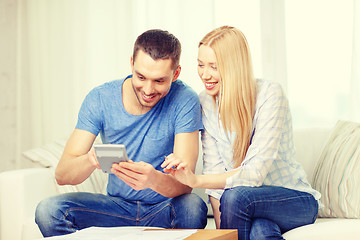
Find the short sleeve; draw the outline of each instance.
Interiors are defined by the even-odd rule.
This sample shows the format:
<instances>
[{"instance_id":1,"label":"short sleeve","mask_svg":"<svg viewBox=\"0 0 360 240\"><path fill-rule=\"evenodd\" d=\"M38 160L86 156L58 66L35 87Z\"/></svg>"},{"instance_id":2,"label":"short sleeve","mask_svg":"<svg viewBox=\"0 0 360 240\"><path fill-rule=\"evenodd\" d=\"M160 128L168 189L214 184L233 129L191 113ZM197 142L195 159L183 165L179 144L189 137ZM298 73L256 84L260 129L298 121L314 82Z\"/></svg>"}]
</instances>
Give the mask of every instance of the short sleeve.
<instances>
[{"instance_id":1,"label":"short sleeve","mask_svg":"<svg viewBox=\"0 0 360 240\"><path fill-rule=\"evenodd\" d=\"M200 102L198 97L194 91L190 90L177 102L182 103L177 106L175 113L175 134L181 133L198 131L203 129L201 117L201 111Z\"/></svg>"},{"instance_id":2,"label":"short sleeve","mask_svg":"<svg viewBox=\"0 0 360 240\"><path fill-rule=\"evenodd\" d=\"M78 115L78 119L77 124L75 128L85 130L90 132L97 136L102 128L102 118L103 116L101 108L101 104L99 94L97 90L97 88L95 88L87 95L83 102Z\"/></svg>"}]
</instances>

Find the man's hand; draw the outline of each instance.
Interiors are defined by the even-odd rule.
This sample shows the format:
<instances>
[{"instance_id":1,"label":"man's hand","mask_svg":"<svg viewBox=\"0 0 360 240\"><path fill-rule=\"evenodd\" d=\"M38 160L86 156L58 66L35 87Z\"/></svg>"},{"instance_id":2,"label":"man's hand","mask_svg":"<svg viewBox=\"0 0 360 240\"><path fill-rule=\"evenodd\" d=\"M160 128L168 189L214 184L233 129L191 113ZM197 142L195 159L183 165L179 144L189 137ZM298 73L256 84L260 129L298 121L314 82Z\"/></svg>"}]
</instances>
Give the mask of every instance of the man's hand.
<instances>
[{"instance_id":1,"label":"man's hand","mask_svg":"<svg viewBox=\"0 0 360 240\"><path fill-rule=\"evenodd\" d=\"M88 159L92 165L98 169L101 169L100 165L96 157L95 151L93 147L92 147L88 153L88 155L87 153Z\"/></svg>"},{"instance_id":2,"label":"man's hand","mask_svg":"<svg viewBox=\"0 0 360 240\"><path fill-rule=\"evenodd\" d=\"M121 162L117 164L113 164L112 167L111 172L130 186L135 190L141 190L149 188L153 190L153 187L156 183L156 177L158 172L151 164L143 162L134 162L130 160L129 162Z\"/></svg>"}]
</instances>

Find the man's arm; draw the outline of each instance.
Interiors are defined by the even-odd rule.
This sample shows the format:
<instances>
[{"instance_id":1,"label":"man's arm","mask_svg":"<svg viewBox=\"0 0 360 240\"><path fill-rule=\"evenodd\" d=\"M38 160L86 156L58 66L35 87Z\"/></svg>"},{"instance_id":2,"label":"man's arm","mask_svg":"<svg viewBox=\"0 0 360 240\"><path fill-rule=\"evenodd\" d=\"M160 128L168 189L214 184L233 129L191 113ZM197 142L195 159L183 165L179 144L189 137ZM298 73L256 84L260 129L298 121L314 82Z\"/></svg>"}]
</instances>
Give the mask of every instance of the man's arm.
<instances>
[{"instance_id":1,"label":"man's arm","mask_svg":"<svg viewBox=\"0 0 360 240\"><path fill-rule=\"evenodd\" d=\"M83 130L75 129L69 139L66 145L62 156L56 168L55 175L56 180L59 185L75 185L81 183L88 178L95 169L99 167L96 159L93 155L93 151L90 150L94 141L96 137L95 135L87 131Z\"/></svg>"},{"instance_id":2,"label":"man's arm","mask_svg":"<svg viewBox=\"0 0 360 240\"><path fill-rule=\"evenodd\" d=\"M166 197L175 197L185 193L190 193L192 189L189 187L177 181L172 175L164 173L155 169L152 165L142 162L121 162L121 163L113 165L112 172L129 185L136 190L140 190L149 188ZM180 133L175 135L174 150L174 154L185 161L193 172L195 168L199 150L199 131L188 133Z\"/></svg>"},{"instance_id":3,"label":"man's arm","mask_svg":"<svg viewBox=\"0 0 360 240\"><path fill-rule=\"evenodd\" d=\"M192 172L195 172L196 163L198 158L199 148L199 130L191 133L180 133L175 135L174 151L174 155L175 155L182 159L187 163ZM183 184L178 181L170 174L165 174L161 172L164 178L162 183L158 185L153 190L163 195L162 192L170 194L171 192L172 197L178 196L185 193L191 193L192 189L188 186ZM169 182L171 184L166 184Z\"/></svg>"}]
</instances>

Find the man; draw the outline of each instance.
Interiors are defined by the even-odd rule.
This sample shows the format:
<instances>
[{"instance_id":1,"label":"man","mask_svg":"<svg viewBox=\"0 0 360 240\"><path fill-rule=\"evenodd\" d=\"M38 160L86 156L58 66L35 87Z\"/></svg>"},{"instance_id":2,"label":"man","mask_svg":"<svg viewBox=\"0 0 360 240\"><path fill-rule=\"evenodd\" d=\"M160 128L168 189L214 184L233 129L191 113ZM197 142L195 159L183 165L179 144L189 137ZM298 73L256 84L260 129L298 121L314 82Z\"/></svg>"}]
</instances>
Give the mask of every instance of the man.
<instances>
[{"instance_id":1,"label":"man","mask_svg":"<svg viewBox=\"0 0 360 240\"><path fill-rule=\"evenodd\" d=\"M89 177L96 168L100 168L92 146L96 137L100 132L103 143L122 144L126 145L128 156L132 161L113 164L107 188L108 195L85 193L69 193L45 199L38 206L36 212L36 221L43 235L48 236L67 234L91 226L111 227L116 226L148 226L168 228L204 228L206 224L207 205L187 187L179 182L172 176L163 172L160 166L166 156L172 153L187 162L194 172L198 151L198 132L202 127L199 99L194 91L177 79L181 70L179 63L181 48L179 40L167 31L157 30L150 30L139 36L135 43L131 64L132 74L124 79L106 83L92 90L85 99L80 110L77 125L67 143L55 173L57 182L61 185L69 184L74 185L82 182Z\"/></svg>"}]
</instances>

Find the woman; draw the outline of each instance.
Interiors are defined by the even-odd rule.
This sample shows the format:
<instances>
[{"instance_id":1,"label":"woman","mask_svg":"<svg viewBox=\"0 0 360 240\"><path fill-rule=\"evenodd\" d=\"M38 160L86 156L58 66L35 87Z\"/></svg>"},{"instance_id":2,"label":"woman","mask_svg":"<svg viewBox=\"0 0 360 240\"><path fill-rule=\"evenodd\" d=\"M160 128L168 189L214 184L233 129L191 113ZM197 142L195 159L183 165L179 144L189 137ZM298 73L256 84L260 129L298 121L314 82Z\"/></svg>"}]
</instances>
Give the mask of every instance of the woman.
<instances>
[{"instance_id":1,"label":"woman","mask_svg":"<svg viewBox=\"0 0 360 240\"><path fill-rule=\"evenodd\" d=\"M303 225L313 223L317 216L320 193L312 189L300 164L294 160L294 150L291 117L287 100L279 84L254 79L250 53L246 39L242 32L233 27L225 26L216 29L207 34L200 42L198 52L198 73L205 86L205 90L200 95L200 100L202 105L204 129L202 133L203 154L204 166L203 175L194 175L186 164L172 154L167 157L162 165L164 171L172 174L181 182L193 188L205 188L211 203L217 228L228 229L238 229L238 239L282 239L282 233Z\"/></svg>"}]
</instances>

